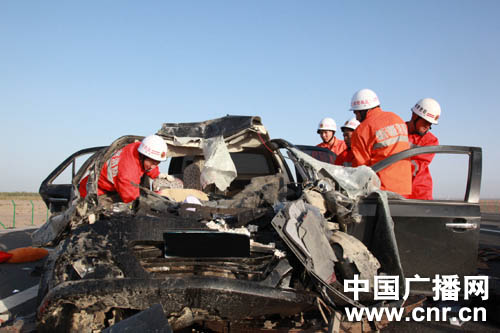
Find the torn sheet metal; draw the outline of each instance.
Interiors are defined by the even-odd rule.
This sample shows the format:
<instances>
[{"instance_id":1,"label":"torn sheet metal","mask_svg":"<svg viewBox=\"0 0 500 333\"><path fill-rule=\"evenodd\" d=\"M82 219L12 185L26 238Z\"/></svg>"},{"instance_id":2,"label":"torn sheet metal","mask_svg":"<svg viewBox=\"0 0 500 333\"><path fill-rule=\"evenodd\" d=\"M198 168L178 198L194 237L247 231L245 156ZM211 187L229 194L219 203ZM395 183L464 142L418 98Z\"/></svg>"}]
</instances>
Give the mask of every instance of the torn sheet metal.
<instances>
[{"instance_id":1,"label":"torn sheet metal","mask_svg":"<svg viewBox=\"0 0 500 333\"><path fill-rule=\"evenodd\" d=\"M305 153L295 148L289 148L289 150L293 155L293 157L304 167L306 172L309 173L310 178L318 180L320 177L320 172L323 174L327 173L330 177L336 181L339 185L347 194L350 199L356 199L360 197L364 197L376 190L380 188L380 181L376 173L370 168L366 166L360 166L356 168L337 166L317 160ZM323 169L325 172L321 172Z\"/></svg>"},{"instance_id":2,"label":"torn sheet metal","mask_svg":"<svg viewBox=\"0 0 500 333\"><path fill-rule=\"evenodd\" d=\"M305 177L312 182L306 185L312 186L313 191L304 190L304 197L306 201L313 204L322 210L328 210L332 216L336 217L337 222L342 224L357 223L361 222L361 216L358 211L358 200L367 196L380 188L380 181L377 175L371 168L364 166L354 168L338 166L316 160L307 154L295 148L289 148L288 153L291 159L295 161L298 170ZM324 199L323 203L314 196L314 191L321 193Z\"/></svg>"},{"instance_id":3,"label":"torn sheet metal","mask_svg":"<svg viewBox=\"0 0 500 333\"><path fill-rule=\"evenodd\" d=\"M67 226L70 221L76 212L77 206L73 205L68 209L60 214L51 216L48 221L44 224L31 235L32 239L32 244L39 247L46 246L55 240Z\"/></svg>"},{"instance_id":4,"label":"torn sheet metal","mask_svg":"<svg viewBox=\"0 0 500 333\"><path fill-rule=\"evenodd\" d=\"M319 290L324 297L333 305L337 303L350 305L361 308L362 304L349 298L338 289L341 285L336 280L336 276L334 270L334 265L337 258L330 245L328 239L328 232L326 222L320 213L318 209L310 205L306 204L301 200L277 205L274 209L278 212L271 222L274 228L319 285ZM299 235L303 236L309 232L318 236L318 238L311 237L306 240ZM300 230L295 235L288 232L294 228ZM337 284L336 288L331 286Z\"/></svg>"},{"instance_id":5,"label":"torn sheet metal","mask_svg":"<svg viewBox=\"0 0 500 333\"><path fill-rule=\"evenodd\" d=\"M378 190L373 193L377 196L378 201L377 208L377 219L374 231L373 238L377 240L371 251L380 262L385 273L389 275L394 275L399 276L399 295L404 295L405 291L405 279L400 258L398 245L397 244L394 229L394 222L391 216L386 191ZM405 300L401 299L395 302L397 306L401 306Z\"/></svg>"},{"instance_id":6,"label":"torn sheet metal","mask_svg":"<svg viewBox=\"0 0 500 333\"><path fill-rule=\"evenodd\" d=\"M315 181L319 190L323 193L326 202L326 206L338 216L340 209L341 216L340 221L347 220L349 216L357 215L357 206L359 199L366 197L371 194L376 195L378 200L377 217L374 233L374 237L378 242L371 251L380 263L385 274L399 276L400 282L400 294L404 294L404 276L394 232L394 224L390 212L386 192L380 189L380 180L374 171L370 167L362 166L356 168L340 167L319 161L295 148L289 148L290 157L299 163L309 178ZM396 306L401 306L402 300L394 302ZM329 181L334 180L340 189ZM324 278L318 275L324 283ZM350 220L358 220L354 218Z\"/></svg>"},{"instance_id":7,"label":"torn sheet metal","mask_svg":"<svg viewBox=\"0 0 500 333\"><path fill-rule=\"evenodd\" d=\"M292 249L301 251L299 258L302 258L304 264L324 281L328 283L335 281L334 264L337 259L328 241L327 233L326 222L317 208L305 204L301 199L285 206L280 212L272 221L273 227L289 241L293 243Z\"/></svg>"},{"instance_id":8,"label":"torn sheet metal","mask_svg":"<svg viewBox=\"0 0 500 333\"><path fill-rule=\"evenodd\" d=\"M246 130L256 128L263 127L260 117L252 116L229 116L220 118L209 120L203 122L185 123L164 123L157 134L166 137L180 137L203 138L211 138L217 136L222 136L225 138L229 138Z\"/></svg>"},{"instance_id":9,"label":"torn sheet metal","mask_svg":"<svg viewBox=\"0 0 500 333\"><path fill-rule=\"evenodd\" d=\"M271 287L276 287L280 286L281 288L285 287L286 289L289 285L291 272L292 272L293 268L286 259L284 259L279 261L277 265L265 280L261 282L264 285Z\"/></svg>"},{"instance_id":10,"label":"torn sheet metal","mask_svg":"<svg viewBox=\"0 0 500 333\"><path fill-rule=\"evenodd\" d=\"M203 150L205 158L205 163L200 178L201 184L203 188L210 184L215 184L219 190L224 191L237 176L236 168L227 148L222 136L211 138L203 141Z\"/></svg>"},{"instance_id":11,"label":"torn sheet metal","mask_svg":"<svg viewBox=\"0 0 500 333\"><path fill-rule=\"evenodd\" d=\"M202 150L198 150L194 155L193 150L202 149L204 140L220 136L223 137L230 152L238 152L250 147L259 147L263 141L267 141L270 139L267 131L262 124L260 117L240 116L227 116L225 117L197 123L164 123L161 128L156 134L162 136L168 144L169 149L168 156L200 155Z\"/></svg>"}]
</instances>

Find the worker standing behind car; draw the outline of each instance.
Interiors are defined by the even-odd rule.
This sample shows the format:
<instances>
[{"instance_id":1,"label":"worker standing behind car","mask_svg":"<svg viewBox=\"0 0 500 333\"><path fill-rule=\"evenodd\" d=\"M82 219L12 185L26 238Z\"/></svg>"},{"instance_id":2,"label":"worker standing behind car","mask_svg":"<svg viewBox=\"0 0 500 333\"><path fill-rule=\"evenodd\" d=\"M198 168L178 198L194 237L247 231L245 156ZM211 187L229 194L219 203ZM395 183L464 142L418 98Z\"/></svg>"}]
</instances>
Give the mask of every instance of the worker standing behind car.
<instances>
[{"instance_id":1,"label":"worker standing behind car","mask_svg":"<svg viewBox=\"0 0 500 333\"><path fill-rule=\"evenodd\" d=\"M341 128L346 146L346 149L338 155L335 161L335 165L339 165L348 167L352 167L352 165L354 158L351 147L351 140L352 134L357 127L358 127L360 123L355 117L345 122L344 126L341 126Z\"/></svg>"},{"instance_id":2,"label":"worker standing behind car","mask_svg":"<svg viewBox=\"0 0 500 333\"><path fill-rule=\"evenodd\" d=\"M439 103L435 100L431 98L425 98L418 101L412 109L412 116L410 121L406 122L408 130L408 134L411 147L440 145L438 139L430 131L432 125L437 124L441 113L441 109ZM406 197L412 199L432 200L432 193L433 187L432 178L429 170L429 166L435 154L422 154L411 157L412 175L412 193Z\"/></svg>"},{"instance_id":3,"label":"worker standing behind car","mask_svg":"<svg viewBox=\"0 0 500 333\"><path fill-rule=\"evenodd\" d=\"M346 145L344 141L336 138L335 133L337 129L335 120L329 117L322 119L318 126L317 132L320 136L323 142L317 145L317 147L326 148L333 152L337 156L344 150L346 149Z\"/></svg>"},{"instance_id":4,"label":"worker standing behind car","mask_svg":"<svg viewBox=\"0 0 500 333\"><path fill-rule=\"evenodd\" d=\"M160 174L158 167L159 162L166 160L167 146L166 142L160 137L156 135L151 135L138 142L131 143L114 153L112 157L104 164L101 170L98 182L98 195L100 196L105 194L112 195L117 193L124 203L128 203L136 199L140 194L139 188L135 184L139 184L143 175L146 174L153 179L157 178ZM80 183L79 190L81 197L85 197L87 193L86 187L88 180L88 175Z\"/></svg>"},{"instance_id":5,"label":"worker standing behind car","mask_svg":"<svg viewBox=\"0 0 500 333\"><path fill-rule=\"evenodd\" d=\"M392 155L400 152L409 149L409 143L407 127L404 121L398 116L391 112L383 111L380 107L380 103L377 95L371 89L362 89L354 94L351 101L351 109L355 114L357 120L361 123L354 132L351 139L351 148L353 152L354 158L353 166L365 165L370 166ZM402 195L407 195L411 193L411 166L409 160L401 160L378 172L381 183L381 189L398 193Z\"/></svg>"}]
</instances>

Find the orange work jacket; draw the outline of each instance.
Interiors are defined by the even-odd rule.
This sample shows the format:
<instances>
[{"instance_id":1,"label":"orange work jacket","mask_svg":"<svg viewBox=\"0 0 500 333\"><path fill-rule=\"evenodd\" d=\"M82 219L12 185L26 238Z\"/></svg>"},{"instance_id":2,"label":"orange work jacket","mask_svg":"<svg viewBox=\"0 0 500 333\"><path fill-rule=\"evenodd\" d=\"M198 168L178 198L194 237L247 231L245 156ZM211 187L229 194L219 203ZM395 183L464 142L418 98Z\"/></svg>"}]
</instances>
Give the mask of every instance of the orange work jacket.
<instances>
[{"instance_id":1,"label":"orange work jacket","mask_svg":"<svg viewBox=\"0 0 500 333\"><path fill-rule=\"evenodd\" d=\"M150 178L154 179L158 177L160 172L157 166L146 172L140 160L138 149L140 142L135 142L129 144L123 148L114 153L112 157L103 165L98 182L98 195L102 195L109 192L117 192L125 204L136 199L140 194L140 190L131 183L140 184L141 177L146 173ZM88 175L79 183L79 190L81 197L85 197L87 193L86 187L88 182Z\"/></svg>"},{"instance_id":2,"label":"orange work jacket","mask_svg":"<svg viewBox=\"0 0 500 333\"><path fill-rule=\"evenodd\" d=\"M412 175L412 194L406 197L412 199L432 200L433 183L429 168L429 165L434 157L435 154L423 154L411 157ZM409 134L409 139L411 147L415 147L439 145L438 138L428 131L425 135L421 136L417 134Z\"/></svg>"},{"instance_id":3,"label":"orange work jacket","mask_svg":"<svg viewBox=\"0 0 500 333\"><path fill-rule=\"evenodd\" d=\"M406 123L399 117L395 113L383 111L379 106L367 112L366 117L356 129L353 133L351 140L351 146L354 156L353 166L357 166L364 165L371 166L387 157L410 148ZM409 160L401 160L377 173L381 182L381 189L398 193L402 195L407 195L411 193L412 189L411 164Z\"/></svg>"},{"instance_id":4,"label":"orange work jacket","mask_svg":"<svg viewBox=\"0 0 500 333\"><path fill-rule=\"evenodd\" d=\"M334 153L338 156L343 151L347 148L347 147L344 141L335 137L333 137L328 144L323 142L317 145L317 147L326 148L328 149Z\"/></svg>"},{"instance_id":5,"label":"orange work jacket","mask_svg":"<svg viewBox=\"0 0 500 333\"><path fill-rule=\"evenodd\" d=\"M335 165L338 165L348 167L352 167L354 156L351 149L347 148L342 153L338 155L335 161Z\"/></svg>"}]
</instances>

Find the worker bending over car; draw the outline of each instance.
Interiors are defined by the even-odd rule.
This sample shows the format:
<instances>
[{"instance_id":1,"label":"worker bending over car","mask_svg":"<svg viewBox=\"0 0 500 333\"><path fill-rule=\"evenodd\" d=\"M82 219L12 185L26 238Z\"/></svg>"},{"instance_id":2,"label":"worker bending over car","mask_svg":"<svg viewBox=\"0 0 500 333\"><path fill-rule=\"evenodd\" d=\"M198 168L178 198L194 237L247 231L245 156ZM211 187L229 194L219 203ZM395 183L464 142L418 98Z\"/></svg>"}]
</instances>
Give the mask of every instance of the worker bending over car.
<instances>
[{"instance_id":1,"label":"worker bending over car","mask_svg":"<svg viewBox=\"0 0 500 333\"><path fill-rule=\"evenodd\" d=\"M375 92L369 89L363 89L356 92L353 96L351 102L351 108L360 124L353 133L351 140L351 148L354 156L353 165L354 167L362 165L371 166L380 161L390 156L405 150L409 149L408 129L405 122L395 113L384 111L380 108L380 103L378 97ZM402 195L407 195L411 194L411 166L409 160L402 160L393 164L377 173L381 182L381 189L398 193Z\"/></svg>"},{"instance_id":2,"label":"worker bending over car","mask_svg":"<svg viewBox=\"0 0 500 333\"><path fill-rule=\"evenodd\" d=\"M432 125L437 125L441 112L441 108L438 102L431 98L425 98L418 101L412 109L412 116L410 120L406 122L408 130L408 135L411 147L415 147L439 145L438 139L430 131ZM422 154L411 157L412 177L412 193L406 197L412 199L432 200L433 183L429 168L429 166L435 154Z\"/></svg>"},{"instance_id":3,"label":"worker bending over car","mask_svg":"<svg viewBox=\"0 0 500 333\"><path fill-rule=\"evenodd\" d=\"M102 167L98 181L98 190L97 194L101 196L105 194L116 199L121 199L122 202L128 203L139 197L140 192L137 186L144 174L153 179L159 177L166 177L166 174L160 174L158 167L159 163L166 160L167 146L166 142L159 136L155 135L149 135L140 142L131 143L115 152L113 155ZM87 188L88 176L80 181L79 190L81 197L85 197L87 193ZM120 198L115 198L117 194Z\"/></svg>"}]
</instances>

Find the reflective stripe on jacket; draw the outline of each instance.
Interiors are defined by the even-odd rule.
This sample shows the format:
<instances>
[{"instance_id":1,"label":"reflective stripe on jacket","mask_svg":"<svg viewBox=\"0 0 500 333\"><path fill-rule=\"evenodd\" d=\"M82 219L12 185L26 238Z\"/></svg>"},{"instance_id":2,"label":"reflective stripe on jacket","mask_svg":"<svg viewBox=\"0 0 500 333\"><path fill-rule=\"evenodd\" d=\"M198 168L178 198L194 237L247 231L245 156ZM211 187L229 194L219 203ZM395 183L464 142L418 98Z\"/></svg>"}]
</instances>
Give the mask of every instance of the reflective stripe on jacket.
<instances>
[{"instance_id":1,"label":"reflective stripe on jacket","mask_svg":"<svg viewBox=\"0 0 500 333\"><path fill-rule=\"evenodd\" d=\"M333 143L327 143L323 142L317 145L317 147L326 148L333 152L334 153L338 156L341 152L345 150L347 147L344 141L339 139L335 137L333 137L331 141L333 141Z\"/></svg>"},{"instance_id":2,"label":"reflective stripe on jacket","mask_svg":"<svg viewBox=\"0 0 500 333\"><path fill-rule=\"evenodd\" d=\"M412 199L432 200L433 183L429 168L429 165L434 157L435 154L423 154L411 157L412 171L412 194L405 197ZM409 134L409 138L412 148L415 147L439 145L438 139L431 132L427 132L425 135L421 136L417 134Z\"/></svg>"},{"instance_id":3,"label":"reflective stripe on jacket","mask_svg":"<svg viewBox=\"0 0 500 333\"><path fill-rule=\"evenodd\" d=\"M353 166L365 165L371 166L387 157L408 149L409 149L408 134L406 123L398 116L391 112L382 111L380 106L368 111L366 118L356 129L353 133L351 140L351 148L353 152L354 158ZM411 193L411 168L409 160L402 160L384 169L378 173L381 183L381 189L398 193L402 195L407 195Z\"/></svg>"},{"instance_id":4,"label":"reflective stripe on jacket","mask_svg":"<svg viewBox=\"0 0 500 333\"><path fill-rule=\"evenodd\" d=\"M134 142L117 151L113 155L103 166L101 170L98 182L98 195L102 195L108 192L117 192L120 196L123 202L127 203L136 199L140 194L139 188L131 183L140 184L141 179L145 172L139 157L139 153L137 149L141 142ZM79 189L81 197L85 197L87 192L86 188L88 177L87 175L80 183ZM160 168L156 167L145 174L154 179L158 177Z\"/></svg>"}]
</instances>

